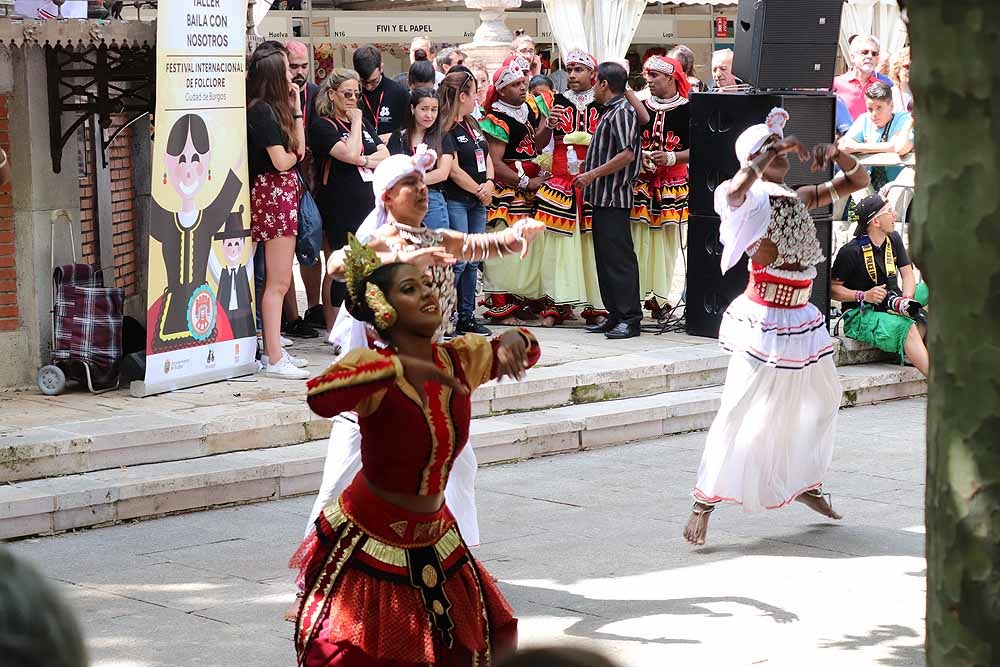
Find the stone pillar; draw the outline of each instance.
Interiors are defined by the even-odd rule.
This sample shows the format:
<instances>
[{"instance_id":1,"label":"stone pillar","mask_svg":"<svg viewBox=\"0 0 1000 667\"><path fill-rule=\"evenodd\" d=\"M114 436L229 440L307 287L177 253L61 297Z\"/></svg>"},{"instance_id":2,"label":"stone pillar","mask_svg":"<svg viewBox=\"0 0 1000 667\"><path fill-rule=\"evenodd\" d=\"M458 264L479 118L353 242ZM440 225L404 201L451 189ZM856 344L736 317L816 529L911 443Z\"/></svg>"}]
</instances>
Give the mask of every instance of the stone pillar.
<instances>
[{"instance_id":1,"label":"stone pillar","mask_svg":"<svg viewBox=\"0 0 1000 667\"><path fill-rule=\"evenodd\" d=\"M476 31L472 42L460 45L461 50L467 54L471 59L477 59L484 62L491 74L495 69L499 68L510 52L510 45L513 35L509 28L504 24L503 15L506 9L518 8L521 4L521 0L464 0L468 8L480 10L481 23Z\"/></svg>"},{"instance_id":2,"label":"stone pillar","mask_svg":"<svg viewBox=\"0 0 1000 667\"><path fill-rule=\"evenodd\" d=\"M11 47L13 92L10 98L10 137L12 152L13 199L17 256L17 294L21 327L11 335L0 335L0 355L5 361L0 367L0 388L33 385L37 369L49 361L52 327L51 250L50 237L53 219L64 219L63 212L72 220L72 231L78 245L80 240L80 206L76 135L71 136L63 150L62 174L53 173L49 138L47 76L43 49L37 46ZM69 240L69 226L60 223L56 229L55 263L72 262Z\"/></svg>"}]
</instances>

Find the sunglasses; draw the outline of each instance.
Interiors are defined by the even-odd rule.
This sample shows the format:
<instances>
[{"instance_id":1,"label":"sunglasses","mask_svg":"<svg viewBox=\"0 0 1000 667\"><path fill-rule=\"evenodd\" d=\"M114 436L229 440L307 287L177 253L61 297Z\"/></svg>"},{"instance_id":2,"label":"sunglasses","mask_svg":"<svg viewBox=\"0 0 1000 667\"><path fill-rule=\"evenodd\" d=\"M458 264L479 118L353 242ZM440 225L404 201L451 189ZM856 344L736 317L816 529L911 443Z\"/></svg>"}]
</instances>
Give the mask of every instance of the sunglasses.
<instances>
[{"instance_id":1,"label":"sunglasses","mask_svg":"<svg viewBox=\"0 0 1000 667\"><path fill-rule=\"evenodd\" d=\"M350 90L346 91L336 91L340 94L346 99L360 99L361 95L360 91L353 91Z\"/></svg>"},{"instance_id":2,"label":"sunglasses","mask_svg":"<svg viewBox=\"0 0 1000 667\"><path fill-rule=\"evenodd\" d=\"M858 52L859 54L864 55L870 55L874 57L879 55L880 52L877 50L873 50L863 49Z\"/></svg>"}]
</instances>

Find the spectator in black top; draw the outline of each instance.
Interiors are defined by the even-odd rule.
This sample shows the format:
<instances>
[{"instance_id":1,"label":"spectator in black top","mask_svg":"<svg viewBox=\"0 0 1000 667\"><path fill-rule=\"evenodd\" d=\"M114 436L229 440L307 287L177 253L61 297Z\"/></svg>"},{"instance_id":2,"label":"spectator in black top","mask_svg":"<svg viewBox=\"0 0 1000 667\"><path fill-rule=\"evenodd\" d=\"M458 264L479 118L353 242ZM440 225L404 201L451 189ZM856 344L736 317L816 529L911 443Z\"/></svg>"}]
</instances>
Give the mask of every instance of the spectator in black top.
<instances>
[{"instance_id":1,"label":"spectator in black top","mask_svg":"<svg viewBox=\"0 0 1000 667\"><path fill-rule=\"evenodd\" d=\"M845 336L867 343L887 352L898 354L901 362L908 360L926 376L929 368L929 357L923 338L926 334L921 307L927 300L919 294L913 269L901 236L895 229L896 214L890 203L879 192L860 200L857 208L859 220L855 232L855 238L840 248L832 267L831 296L842 303Z\"/></svg>"},{"instance_id":2,"label":"spectator in black top","mask_svg":"<svg viewBox=\"0 0 1000 667\"><path fill-rule=\"evenodd\" d=\"M360 78L354 70L338 68L332 71L321 87L317 101L316 118L310 130L310 141L318 162L318 180L316 201L324 221L324 228L328 250L338 250L347 244L347 235L356 231L375 205L372 186L373 170L389 153L372 125L364 120L358 101L361 95ZM323 308L328 328L332 328L336 314L346 293L344 283L334 282L328 270L323 286L323 293L328 299Z\"/></svg>"},{"instance_id":3,"label":"spectator in black top","mask_svg":"<svg viewBox=\"0 0 1000 667\"><path fill-rule=\"evenodd\" d=\"M421 144L434 151L438 157L435 166L424 173L424 182L428 189L428 209L423 222L427 227L436 229L449 227L449 219L442 187L443 183L448 180L455 152L454 140L449 133L443 133L439 123L439 102L434 90L430 88L419 88L411 91L406 126L392 135L387 143L390 154L400 154L413 155Z\"/></svg>"},{"instance_id":4,"label":"spectator in black top","mask_svg":"<svg viewBox=\"0 0 1000 667\"><path fill-rule=\"evenodd\" d=\"M294 168L304 155L305 145L303 120L298 87L293 81L284 48L269 50L260 57L252 59L247 78L247 114L248 158L251 180L251 232L254 243L263 242L267 272L261 304L265 361L264 371L267 376L289 379L306 379L309 373L300 369L308 362L290 357L282 350L280 332L283 299L291 286L298 219L299 183Z\"/></svg>"},{"instance_id":5,"label":"spectator in black top","mask_svg":"<svg viewBox=\"0 0 1000 667\"><path fill-rule=\"evenodd\" d=\"M312 266L299 265L299 272L305 289L307 301L307 309L304 317L300 317L299 313L295 285L291 285L285 296L283 311L284 317L282 332L291 337L313 338L317 336L314 326L323 327L325 323L322 312L321 299L321 288L323 273L323 265L321 261ZM299 87L300 107L304 116L305 140L305 156L298 166L298 170L311 193L315 189L314 160L309 146L308 135L309 127L315 114L315 101L320 87L309 81L309 58L307 46L302 42L288 39L283 46L286 52L293 82Z\"/></svg>"},{"instance_id":6,"label":"spectator in black top","mask_svg":"<svg viewBox=\"0 0 1000 667\"><path fill-rule=\"evenodd\" d=\"M416 60L410 67L408 75L408 85L410 90L425 87L435 88L435 71L433 65L427 58L427 54L421 49L415 53Z\"/></svg>"},{"instance_id":7,"label":"spectator in black top","mask_svg":"<svg viewBox=\"0 0 1000 667\"><path fill-rule=\"evenodd\" d=\"M604 333L609 339L622 339L638 336L642 316L638 265L630 231L630 210L633 203L633 182L639 172L640 138L640 124L636 112L625 97L627 73L619 63L605 62L598 66L595 100L604 105L605 110L595 130L586 156L585 171L576 177L575 187L584 190L584 196L593 208L593 236L600 292L609 316L605 323L586 327L590 333Z\"/></svg>"},{"instance_id":8,"label":"spectator in black top","mask_svg":"<svg viewBox=\"0 0 1000 667\"><path fill-rule=\"evenodd\" d=\"M375 47L369 44L360 47L354 52L353 59L354 68L361 80L362 98L358 104L364 114L365 120L375 128L380 138L384 142L402 126L407 110L409 99L407 88L384 76L381 52Z\"/></svg>"},{"instance_id":9,"label":"spectator in black top","mask_svg":"<svg viewBox=\"0 0 1000 667\"><path fill-rule=\"evenodd\" d=\"M486 231L486 207L492 200L494 185L493 167L486 138L472 114L477 104L477 78L468 70L455 68L442 81L438 90L439 106L438 116L441 129L453 138L456 154L445 189L450 229L472 235ZM457 332L490 335L489 329L474 320L478 263L459 263L454 264L457 296Z\"/></svg>"}]
</instances>

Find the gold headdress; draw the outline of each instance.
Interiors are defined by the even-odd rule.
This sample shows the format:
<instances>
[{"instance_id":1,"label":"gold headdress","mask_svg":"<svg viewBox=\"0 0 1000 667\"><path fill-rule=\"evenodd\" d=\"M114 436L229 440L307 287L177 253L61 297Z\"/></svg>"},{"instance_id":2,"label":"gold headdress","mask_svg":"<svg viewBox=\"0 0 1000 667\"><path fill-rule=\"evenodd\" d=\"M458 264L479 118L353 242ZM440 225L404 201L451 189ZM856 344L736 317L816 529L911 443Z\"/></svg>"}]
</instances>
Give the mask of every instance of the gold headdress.
<instances>
[{"instance_id":1,"label":"gold headdress","mask_svg":"<svg viewBox=\"0 0 1000 667\"><path fill-rule=\"evenodd\" d=\"M375 251L358 241L354 234L349 234L344 269L346 284L350 300L354 303L360 303L362 297L375 316L374 324L379 331L391 328L397 320L397 313L378 286L373 283L367 282L367 278L381 265L381 261Z\"/></svg>"}]
</instances>

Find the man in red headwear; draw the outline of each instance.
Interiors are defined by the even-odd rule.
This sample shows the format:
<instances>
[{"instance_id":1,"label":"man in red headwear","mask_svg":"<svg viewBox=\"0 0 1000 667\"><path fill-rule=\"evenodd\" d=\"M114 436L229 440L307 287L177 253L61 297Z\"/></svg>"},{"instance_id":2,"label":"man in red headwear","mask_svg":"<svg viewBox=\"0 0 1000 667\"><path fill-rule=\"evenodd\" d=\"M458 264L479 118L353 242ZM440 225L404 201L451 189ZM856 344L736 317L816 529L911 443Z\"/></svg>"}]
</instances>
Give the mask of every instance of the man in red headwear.
<instances>
[{"instance_id":1,"label":"man in red headwear","mask_svg":"<svg viewBox=\"0 0 1000 667\"><path fill-rule=\"evenodd\" d=\"M527 102L527 78L524 74L529 65L520 58L511 58L494 73L492 86L487 94L485 116L479 124L489 143L489 157L492 161L496 179L494 196L487 213L487 225L498 231L535 214L535 194L546 178L534 159L549 142L551 131L545 121L548 109L532 108ZM486 289L490 294L486 301L487 309L483 316L494 322L514 321L526 300L539 300L543 295L540 274L542 255L539 248L533 248L524 259L504 258L487 261L485 265Z\"/></svg>"},{"instance_id":2,"label":"man in red headwear","mask_svg":"<svg viewBox=\"0 0 1000 667\"><path fill-rule=\"evenodd\" d=\"M679 224L688 220L689 107L690 86L680 61L666 56L652 56L645 63L643 73L649 87L650 97L643 102L649 113L649 121L642 126L642 169L634 185L634 200L631 217L633 239L640 270L640 286L646 299L645 306L658 320L670 312L667 298L670 294L674 267L680 244Z\"/></svg>"}]
</instances>

